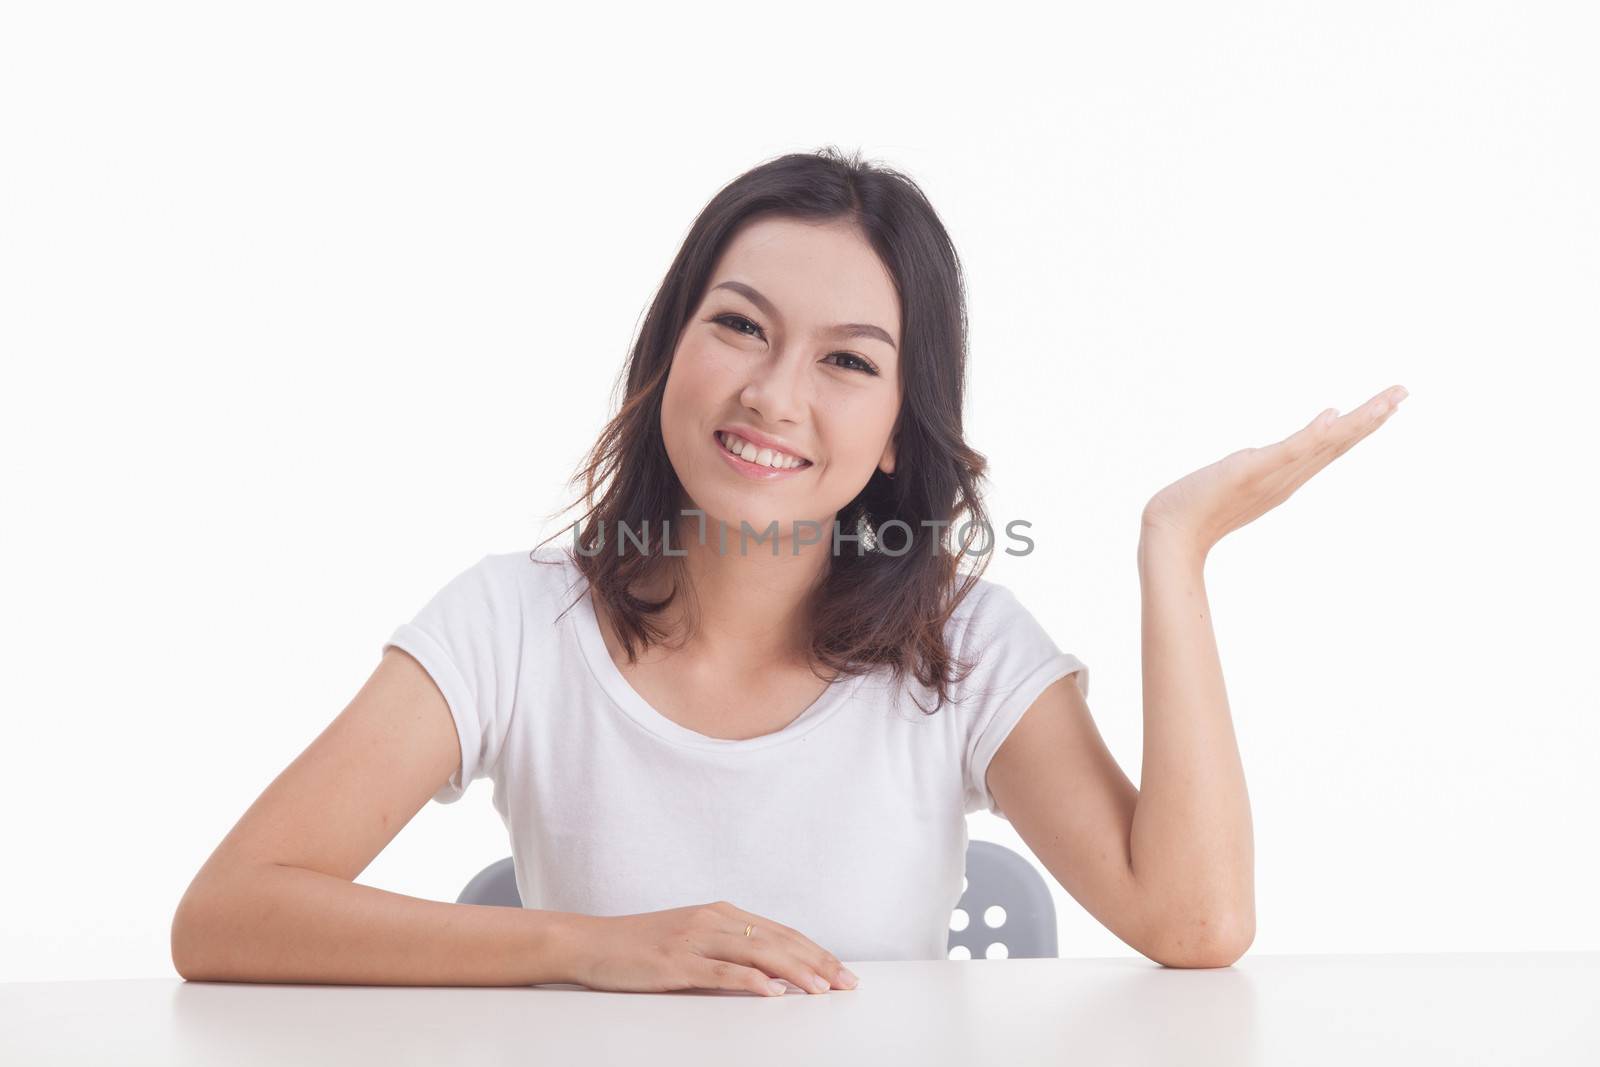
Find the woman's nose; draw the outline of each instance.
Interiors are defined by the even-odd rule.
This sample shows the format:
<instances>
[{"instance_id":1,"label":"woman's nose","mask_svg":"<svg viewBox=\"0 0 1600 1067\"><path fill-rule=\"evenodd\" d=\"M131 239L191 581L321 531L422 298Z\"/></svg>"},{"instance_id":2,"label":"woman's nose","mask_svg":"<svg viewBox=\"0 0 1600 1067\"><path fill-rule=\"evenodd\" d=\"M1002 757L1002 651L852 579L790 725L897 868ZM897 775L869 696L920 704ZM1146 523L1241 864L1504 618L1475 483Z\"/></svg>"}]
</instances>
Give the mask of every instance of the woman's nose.
<instances>
[{"instance_id":1,"label":"woman's nose","mask_svg":"<svg viewBox=\"0 0 1600 1067\"><path fill-rule=\"evenodd\" d=\"M741 402L773 423L799 421L808 401L808 385L804 376L805 365L803 357L786 355L781 353L768 360L760 362L741 393Z\"/></svg>"}]
</instances>

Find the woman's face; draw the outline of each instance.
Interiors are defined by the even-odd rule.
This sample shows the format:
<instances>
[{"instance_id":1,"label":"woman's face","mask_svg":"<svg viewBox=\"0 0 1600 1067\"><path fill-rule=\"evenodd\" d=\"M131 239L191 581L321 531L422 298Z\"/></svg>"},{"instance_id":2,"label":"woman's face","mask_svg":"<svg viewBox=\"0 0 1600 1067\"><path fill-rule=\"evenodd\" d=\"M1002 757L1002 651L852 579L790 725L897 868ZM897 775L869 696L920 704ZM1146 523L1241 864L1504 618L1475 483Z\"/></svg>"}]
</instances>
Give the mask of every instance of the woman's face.
<instances>
[{"instance_id":1,"label":"woman's face","mask_svg":"<svg viewBox=\"0 0 1600 1067\"><path fill-rule=\"evenodd\" d=\"M760 534L775 520L786 552L797 520L822 522L821 541L827 544L836 512L860 492L876 468L892 473L895 461L891 436L899 411L900 304L891 276L865 239L848 225L767 218L751 221L733 237L712 272L705 296L689 319L675 351L664 394L661 418L665 449L689 499L684 505L706 512L706 544L718 545L716 521L728 524L727 553L737 554L741 521ZM730 454L719 437L719 430L775 439L809 464L779 471ZM771 546L751 541L745 551L771 553Z\"/></svg>"}]
</instances>

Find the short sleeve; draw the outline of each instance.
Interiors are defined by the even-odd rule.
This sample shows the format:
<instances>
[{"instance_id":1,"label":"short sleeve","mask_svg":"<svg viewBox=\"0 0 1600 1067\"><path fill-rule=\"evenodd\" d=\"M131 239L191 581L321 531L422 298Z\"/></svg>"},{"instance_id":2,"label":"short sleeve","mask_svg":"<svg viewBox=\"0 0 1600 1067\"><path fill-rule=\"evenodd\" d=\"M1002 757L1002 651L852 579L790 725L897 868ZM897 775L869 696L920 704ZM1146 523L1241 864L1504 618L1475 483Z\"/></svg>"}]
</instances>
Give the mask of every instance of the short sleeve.
<instances>
[{"instance_id":1,"label":"short sleeve","mask_svg":"<svg viewBox=\"0 0 1600 1067\"><path fill-rule=\"evenodd\" d=\"M522 633L521 601L518 575L506 564L524 558L516 552L505 556L489 555L448 581L422 608L411 621L399 625L382 648L398 647L416 659L433 679L446 700L460 744L461 763L450 779L432 798L446 804L459 800L474 779L494 776L515 703Z\"/></svg>"},{"instance_id":2,"label":"short sleeve","mask_svg":"<svg viewBox=\"0 0 1600 1067\"><path fill-rule=\"evenodd\" d=\"M1018 721L1048 685L1065 676L1076 672L1076 683L1085 698L1088 694L1089 671L1085 664L1071 653L1063 652L1009 588L986 581L969 595L978 600L961 632L959 656L963 661L975 660L977 665L954 692L967 726L966 812L986 809L1005 819L987 788L986 777L990 762Z\"/></svg>"}]
</instances>

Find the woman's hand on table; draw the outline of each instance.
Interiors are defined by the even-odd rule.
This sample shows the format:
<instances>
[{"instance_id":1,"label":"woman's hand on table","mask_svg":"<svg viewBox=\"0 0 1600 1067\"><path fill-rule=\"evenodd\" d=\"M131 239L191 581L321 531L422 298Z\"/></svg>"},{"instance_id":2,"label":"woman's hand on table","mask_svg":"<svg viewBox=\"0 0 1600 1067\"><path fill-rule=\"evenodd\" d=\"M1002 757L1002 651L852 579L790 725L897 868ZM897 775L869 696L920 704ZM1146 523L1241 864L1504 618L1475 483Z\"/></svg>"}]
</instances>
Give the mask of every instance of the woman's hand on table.
<instances>
[{"instance_id":1,"label":"woman's hand on table","mask_svg":"<svg viewBox=\"0 0 1600 1067\"><path fill-rule=\"evenodd\" d=\"M721 901L715 903L623 916L579 916L572 940L573 982L596 990L650 992L700 989L748 991L762 996L784 994L783 978L810 994L855 987L857 980L837 958L794 929Z\"/></svg>"}]
</instances>

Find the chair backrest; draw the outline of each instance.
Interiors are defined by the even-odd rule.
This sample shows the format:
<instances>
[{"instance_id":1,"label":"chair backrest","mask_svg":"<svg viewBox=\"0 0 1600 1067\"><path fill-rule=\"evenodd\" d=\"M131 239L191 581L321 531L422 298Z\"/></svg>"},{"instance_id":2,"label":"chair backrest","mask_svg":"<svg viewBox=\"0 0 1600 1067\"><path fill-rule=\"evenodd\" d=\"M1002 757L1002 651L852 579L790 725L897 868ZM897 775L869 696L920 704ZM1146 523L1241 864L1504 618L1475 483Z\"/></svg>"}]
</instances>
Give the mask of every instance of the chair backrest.
<instances>
[{"instance_id":1,"label":"chair backrest","mask_svg":"<svg viewBox=\"0 0 1600 1067\"><path fill-rule=\"evenodd\" d=\"M988 958L988 948L997 942L1005 946L1007 958L1053 958L1057 956L1057 933L1054 903L1047 884L1035 867L1015 851L993 842L969 840L966 861L966 888L953 915L946 951L963 945L974 959ZM456 903L514 907L521 907L511 856L488 865L467 883ZM990 908L1004 909L993 927L988 922Z\"/></svg>"},{"instance_id":2,"label":"chair backrest","mask_svg":"<svg viewBox=\"0 0 1600 1067\"><path fill-rule=\"evenodd\" d=\"M456 903L514 907L522 907L520 896L516 885L513 857L508 856L491 864L482 870L469 881L458 897Z\"/></svg>"},{"instance_id":3,"label":"chair backrest","mask_svg":"<svg viewBox=\"0 0 1600 1067\"><path fill-rule=\"evenodd\" d=\"M1047 883L1034 865L1020 854L998 843L969 839L966 857L967 887L954 912L947 947L964 946L974 959L987 958L990 945L1003 944L1006 958L1056 958L1058 951L1055 905ZM990 908L1003 909L992 926L988 923Z\"/></svg>"}]
</instances>

